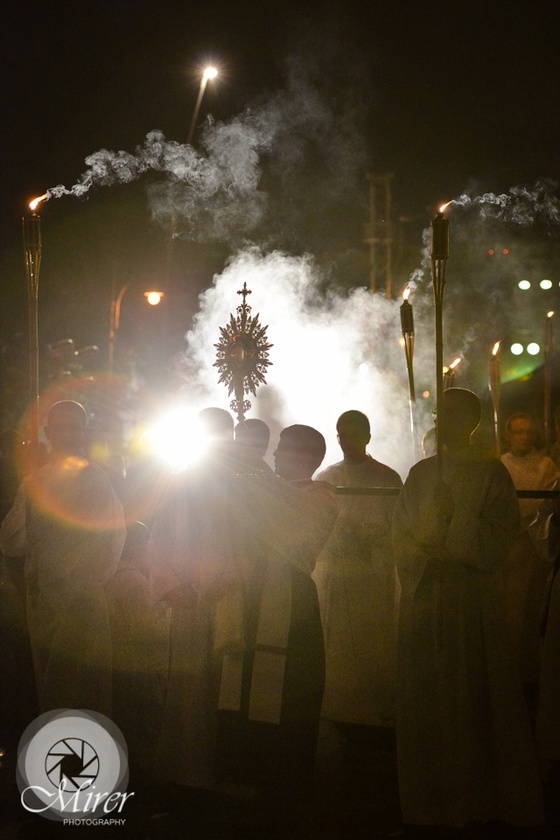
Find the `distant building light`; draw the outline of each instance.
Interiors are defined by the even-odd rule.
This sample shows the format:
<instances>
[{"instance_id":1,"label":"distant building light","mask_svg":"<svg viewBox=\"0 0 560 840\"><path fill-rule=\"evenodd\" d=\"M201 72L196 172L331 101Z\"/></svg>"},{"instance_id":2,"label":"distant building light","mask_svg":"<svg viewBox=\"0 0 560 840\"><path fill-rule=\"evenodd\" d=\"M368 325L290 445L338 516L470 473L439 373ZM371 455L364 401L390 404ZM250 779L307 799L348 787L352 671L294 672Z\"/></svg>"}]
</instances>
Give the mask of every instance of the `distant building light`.
<instances>
[{"instance_id":1,"label":"distant building light","mask_svg":"<svg viewBox=\"0 0 560 840\"><path fill-rule=\"evenodd\" d=\"M538 343L534 342L527 344L527 352L531 355L537 355L540 351L540 347Z\"/></svg>"},{"instance_id":2,"label":"distant building light","mask_svg":"<svg viewBox=\"0 0 560 840\"><path fill-rule=\"evenodd\" d=\"M508 255L509 253L509 249L505 248L502 250L502 254L504 255Z\"/></svg>"},{"instance_id":3,"label":"distant building light","mask_svg":"<svg viewBox=\"0 0 560 840\"><path fill-rule=\"evenodd\" d=\"M513 344L512 344L510 349L512 354L517 356L522 354L524 350L523 346L519 343L515 343Z\"/></svg>"},{"instance_id":4,"label":"distant building light","mask_svg":"<svg viewBox=\"0 0 560 840\"><path fill-rule=\"evenodd\" d=\"M540 281L540 288L544 290L548 290L548 289L552 288L552 281L548 279L544 279Z\"/></svg>"},{"instance_id":5,"label":"distant building light","mask_svg":"<svg viewBox=\"0 0 560 840\"><path fill-rule=\"evenodd\" d=\"M530 281L526 280L523 280L519 281L518 286L521 290L527 290L531 288L531 284Z\"/></svg>"}]
</instances>

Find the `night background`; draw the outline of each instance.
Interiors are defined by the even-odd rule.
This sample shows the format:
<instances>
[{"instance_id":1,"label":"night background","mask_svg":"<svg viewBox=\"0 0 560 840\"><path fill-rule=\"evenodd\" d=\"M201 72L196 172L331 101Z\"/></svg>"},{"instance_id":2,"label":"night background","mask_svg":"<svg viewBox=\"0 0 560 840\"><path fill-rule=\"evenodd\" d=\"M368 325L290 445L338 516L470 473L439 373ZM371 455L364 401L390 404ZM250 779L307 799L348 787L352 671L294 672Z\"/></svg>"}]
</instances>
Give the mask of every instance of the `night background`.
<instances>
[{"instance_id":1,"label":"night background","mask_svg":"<svg viewBox=\"0 0 560 840\"><path fill-rule=\"evenodd\" d=\"M270 330L272 364L257 412L275 428L290 422L310 422L325 432L342 410L359 407L383 425L392 400L406 427L407 385L398 314L402 291L412 277L417 332L416 391L428 417L433 405L433 298L425 256L425 233L439 205L450 200L451 249L444 308L446 361L461 356L456 382L488 398L486 364L494 341L501 340L500 360L504 382L543 367L543 329L546 313L560 305L559 5L551 0L444 3L223 3L127 1L7 3L3 6L1 237L1 429L17 425L27 403L27 298L20 220L30 200L59 185L86 185L82 195L53 196L39 207L43 244L39 294L41 389L58 394L68 378L94 377L71 391L94 411L126 410L139 420L172 394L206 394L225 408L230 401L212 366L223 317L240 303L235 293L246 276L254 309ZM390 218L377 217L392 241L389 277L381 258L374 296L370 296L368 173L390 174ZM114 351L115 382L106 378L111 299L127 284ZM310 391L316 381L324 398L315 415L284 397L296 382ZM282 355L295 338L274 319L286 304L291 327L303 327L293 368L283 364ZM359 405L351 365L372 365L374 386ZM212 63L220 73L205 89L190 146L187 142L203 69ZM70 338L75 352L94 344L100 350L72 357L47 349ZM513 356L508 348L515 342L540 344L540 352ZM148 308L142 294L150 288L165 291L161 306ZM215 285L223 304L198 296ZM334 356L324 358L322 329ZM543 402L539 384L526 395Z\"/></svg>"}]
</instances>

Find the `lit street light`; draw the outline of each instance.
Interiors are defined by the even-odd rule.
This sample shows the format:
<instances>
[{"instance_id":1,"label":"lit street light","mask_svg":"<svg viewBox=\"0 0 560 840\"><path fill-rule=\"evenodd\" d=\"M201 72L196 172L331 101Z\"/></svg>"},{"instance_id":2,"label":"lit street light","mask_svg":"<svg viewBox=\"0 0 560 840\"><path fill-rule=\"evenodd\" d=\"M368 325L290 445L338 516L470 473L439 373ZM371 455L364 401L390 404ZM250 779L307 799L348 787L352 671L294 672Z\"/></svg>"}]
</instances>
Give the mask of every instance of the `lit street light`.
<instances>
[{"instance_id":1,"label":"lit street light","mask_svg":"<svg viewBox=\"0 0 560 840\"><path fill-rule=\"evenodd\" d=\"M110 311L110 323L108 341L107 369L111 374L113 371L113 364L115 343L120 324L120 316L122 300L130 284L123 285L117 295L112 297ZM157 306L161 301L164 296L164 292L152 290L144 293L148 303L153 306Z\"/></svg>"},{"instance_id":2,"label":"lit street light","mask_svg":"<svg viewBox=\"0 0 560 840\"><path fill-rule=\"evenodd\" d=\"M208 80L214 79L218 74L217 68L212 67L207 67L204 71L201 80L198 95L193 114L188 136L187 140L188 144L191 144L194 133L194 131L200 108Z\"/></svg>"}]
</instances>

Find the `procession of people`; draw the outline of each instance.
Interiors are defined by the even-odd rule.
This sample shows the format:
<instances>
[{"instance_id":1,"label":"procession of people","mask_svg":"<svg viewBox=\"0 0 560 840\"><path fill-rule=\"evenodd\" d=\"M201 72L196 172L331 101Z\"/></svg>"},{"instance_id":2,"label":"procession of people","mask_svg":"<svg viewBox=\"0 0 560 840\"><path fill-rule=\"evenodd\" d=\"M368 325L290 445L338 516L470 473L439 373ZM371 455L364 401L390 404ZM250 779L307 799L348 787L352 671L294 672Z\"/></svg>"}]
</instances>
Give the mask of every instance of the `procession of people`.
<instances>
[{"instance_id":1,"label":"procession of people","mask_svg":"<svg viewBox=\"0 0 560 840\"><path fill-rule=\"evenodd\" d=\"M87 413L81 404L65 399L50 406L44 429L51 451L47 462L17 483L7 454L5 471L10 480L1 528L3 664L2 736L18 735L34 715L56 709L88 709L109 716L126 736L132 783L166 792L164 812L175 814L171 824L161 820L142 836L174 836L169 825L190 831L204 802L241 802L255 820L253 827L219 837L301 837L288 819L317 798L316 766L320 725L328 721L351 750L379 731L394 733L402 821L394 830L403 837L529 837L556 824L560 750L558 542L560 516L558 467L538 446L537 426L529 411L509 417L505 429L509 450L500 459L470 441L481 420L481 400L470 390L452 387L445 390L436 424L439 451L416 462L406 480L367 451L376 441L367 416L354 408L341 412L336 427L343 460L325 467L326 443L321 431L299 422L282 429L269 465L270 428L254 417L236 424L230 412L210 406L198 414L207 445L197 464L163 481L154 465L115 484L109 471L86 455ZM519 499L515 490L543 491L544 499Z\"/></svg>"}]
</instances>

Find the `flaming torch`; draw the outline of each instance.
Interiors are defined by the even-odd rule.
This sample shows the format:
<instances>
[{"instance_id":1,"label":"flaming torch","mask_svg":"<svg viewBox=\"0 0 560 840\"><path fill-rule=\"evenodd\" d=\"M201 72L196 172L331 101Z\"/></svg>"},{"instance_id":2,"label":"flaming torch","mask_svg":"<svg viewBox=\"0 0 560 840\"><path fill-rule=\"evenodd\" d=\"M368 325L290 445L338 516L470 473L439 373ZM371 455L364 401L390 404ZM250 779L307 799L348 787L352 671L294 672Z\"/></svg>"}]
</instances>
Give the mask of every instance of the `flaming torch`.
<instances>
[{"instance_id":1,"label":"flaming torch","mask_svg":"<svg viewBox=\"0 0 560 840\"><path fill-rule=\"evenodd\" d=\"M552 369L553 352L554 348L554 317L555 313L554 310L547 312L544 325L544 366L543 370L544 378L544 422L546 451L550 451L552 433L551 412Z\"/></svg>"},{"instance_id":2,"label":"flaming torch","mask_svg":"<svg viewBox=\"0 0 560 840\"><path fill-rule=\"evenodd\" d=\"M455 383L455 368L459 365L461 361L461 357L457 357L448 367L444 368L443 375L443 389L444 391L451 387L454 387Z\"/></svg>"},{"instance_id":3,"label":"flaming torch","mask_svg":"<svg viewBox=\"0 0 560 840\"><path fill-rule=\"evenodd\" d=\"M435 305L436 361L436 408L437 416L441 417L444 386L443 385L443 326L442 315L446 268L449 255L449 222L443 212L451 202L446 203L442 205L431 223L431 263ZM437 453L438 475L441 479L442 469L442 443L440 430L442 426L438 425L437 446Z\"/></svg>"},{"instance_id":4,"label":"flaming torch","mask_svg":"<svg viewBox=\"0 0 560 840\"><path fill-rule=\"evenodd\" d=\"M500 435L499 437L500 421L499 412L501 379L500 374L500 366L498 356L499 347L501 342L497 341L493 346L492 353L488 361L488 381L490 393L493 405L495 441L497 458L500 456Z\"/></svg>"},{"instance_id":5,"label":"flaming torch","mask_svg":"<svg viewBox=\"0 0 560 840\"><path fill-rule=\"evenodd\" d=\"M29 211L22 216L24 260L26 271L28 299L29 344L29 411L31 468L37 467L38 447L39 395L39 360L38 337L38 301L39 275L42 249L40 217L36 211L37 206L49 196L45 194L29 202Z\"/></svg>"},{"instance_id":6,"label":"flaming torch","mask_svg":"<svg viewBox=\"0 0 560 840\"><path fill-rule=\"evenodd\" d=\"M407 286L403 292L403 302L400 309L401 326L406 359L409 388L409 401L410 425L414 449L415 460L418 460L418 444L416 436L415 421L415 407L416 403L413 366L414 342L414 329L413 308L408 299L410 295L411 289Z\"/></svg>"}]
</instances>

